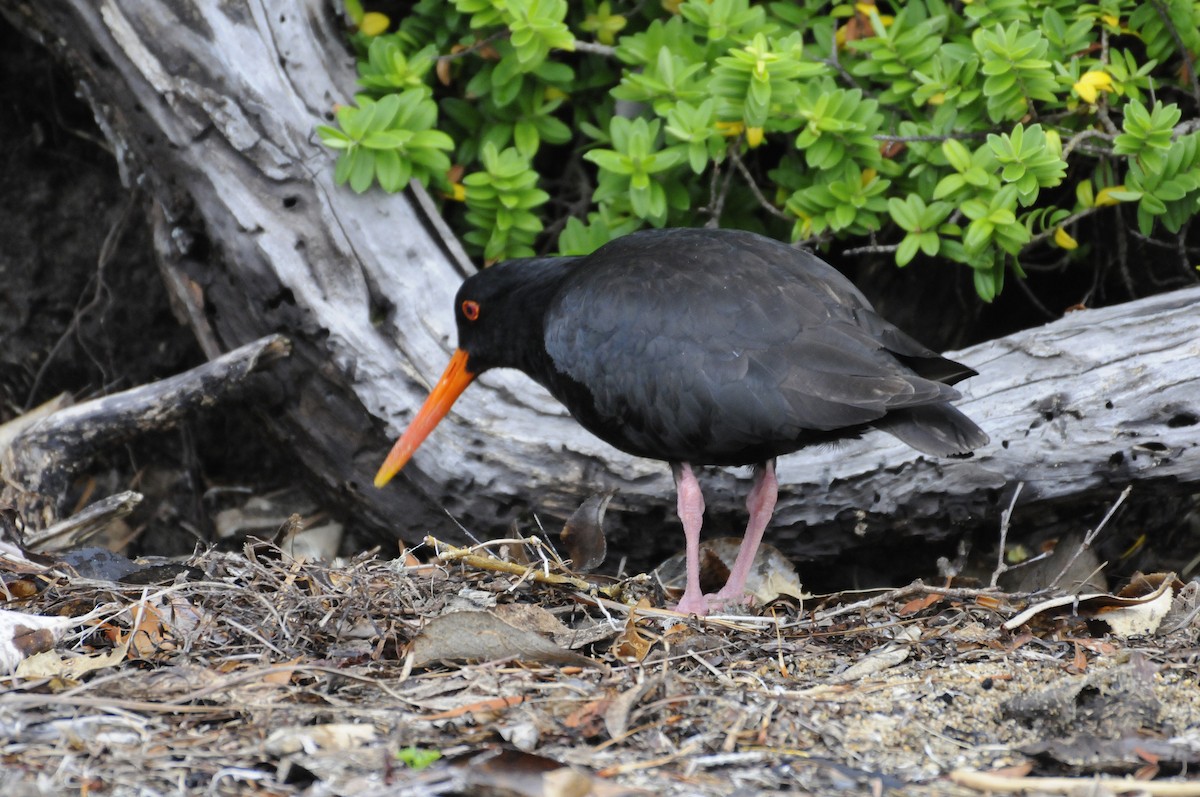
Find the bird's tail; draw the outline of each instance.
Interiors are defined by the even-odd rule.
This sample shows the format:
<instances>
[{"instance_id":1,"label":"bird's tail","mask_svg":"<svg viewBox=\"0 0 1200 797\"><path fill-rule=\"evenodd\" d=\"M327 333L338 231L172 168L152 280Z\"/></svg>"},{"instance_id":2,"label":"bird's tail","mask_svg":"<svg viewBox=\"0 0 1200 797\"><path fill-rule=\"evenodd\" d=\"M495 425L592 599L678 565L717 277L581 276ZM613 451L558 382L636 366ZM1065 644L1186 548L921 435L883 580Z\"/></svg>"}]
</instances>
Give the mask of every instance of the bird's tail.
<instances>
[{"instance_id":1,"label":"bird's tail","mask_svg":"<svg viewBox=\"0 0 1200 797\"><path fill-rule=\"evenodd\" d=\"M894 410L872 425L891 434L921 452L937 456L945 456L965 454L989 442L989 436L963 413L949 404L932 404Z\"/></svg>"}]
</instances>

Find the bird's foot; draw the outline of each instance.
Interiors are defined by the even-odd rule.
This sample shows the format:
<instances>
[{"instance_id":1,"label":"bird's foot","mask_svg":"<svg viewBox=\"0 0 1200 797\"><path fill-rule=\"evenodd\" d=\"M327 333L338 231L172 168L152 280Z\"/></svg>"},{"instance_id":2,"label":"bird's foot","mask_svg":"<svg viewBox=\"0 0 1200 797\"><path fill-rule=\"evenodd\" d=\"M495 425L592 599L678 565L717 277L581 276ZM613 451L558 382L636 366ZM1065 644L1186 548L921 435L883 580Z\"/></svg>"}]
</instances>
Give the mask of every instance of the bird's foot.
<instances>
[{"instance_id":1,"label":"bird's foot","mask_svg":"<svg viewBox=\"0 0 1200 797\"><path fill-rule=\"evenodd\" d=\"M706 596L713 602L719 605L753 605L755 599L753 595L744 591L742 588L731 590L727 586L716 593Z\"/></svg>"},{"instance_id":2,"label":"bird's foot","mask_svg":"<svg viewBox=\"0 0 1200 797\"><path fill-rule=\"evenodd\" d=\"M676 611L686 614L692 614L703 617L707 615L709 611L709 596L701 593L698 591L691 593L685 592L678 604L674 607Z\"/></svg>"},{"instance_id":3,"label":"bird's foot","mask_svg":"<svg viewBox=\"0 0 1200 797\"><path fill-rule=\"evenodd\" d=\"M702 617L707 615L711 612L752 605L754 601L753 596L743 592L739 594L733 593L727 594L723 588L720 592L704 594L697 593L684 595L675 607L676 611L687 614L694 614Z\"/></svg>"}]
</instances>

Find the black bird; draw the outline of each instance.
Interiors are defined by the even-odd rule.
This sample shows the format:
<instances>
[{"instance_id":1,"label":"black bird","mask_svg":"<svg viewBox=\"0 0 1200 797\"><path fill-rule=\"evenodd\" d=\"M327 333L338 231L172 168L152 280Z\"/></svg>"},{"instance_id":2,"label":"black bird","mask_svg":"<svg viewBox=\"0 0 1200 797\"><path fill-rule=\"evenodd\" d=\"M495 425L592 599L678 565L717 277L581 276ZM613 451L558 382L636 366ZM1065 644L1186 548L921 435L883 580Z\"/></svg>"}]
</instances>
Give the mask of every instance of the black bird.
<instances>
[{"instance_id":1,"label":"black bird","mask_svg":"<svg viewBox=\"0 0 1200 797\"><path fill-rule=\"evenodd\" d=\"M924 453L940 456L964 454L988 442L987 434L949 403L961 395L949 385L977 373L930 350L879 316L852 283L818 257L750 232L715 229L664 229L637 232L612 241L588 256L520 259L497 264L465 280L455 299L459 344L444 374L379 471L374 484L382 487L399 471L475 376L493 367L518 368L548 389L588 431L626 453L670 462L677 489L678 509L686 537L687 583L678 610L704 615L710 603L699 587L698 550L704 503L693 465L754 466L754 482L748 498L749 524L726 586L714 596L720 602L744 600L744 584L777 498L775 458L813 444L855 437L871 427L884 430Z\"/></svg>"}]
</instances>

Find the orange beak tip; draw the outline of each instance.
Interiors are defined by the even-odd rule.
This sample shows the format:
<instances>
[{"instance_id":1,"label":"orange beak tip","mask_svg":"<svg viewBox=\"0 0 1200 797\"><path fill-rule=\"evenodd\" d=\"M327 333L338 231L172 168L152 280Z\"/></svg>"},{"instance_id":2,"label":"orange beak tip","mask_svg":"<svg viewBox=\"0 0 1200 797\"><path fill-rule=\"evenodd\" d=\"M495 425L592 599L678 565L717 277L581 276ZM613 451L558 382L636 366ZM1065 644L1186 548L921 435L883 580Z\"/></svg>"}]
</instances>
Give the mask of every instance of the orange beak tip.
<instances>
[{"instance_id":1,"label":"orange beak tip","mask_svg":"<svg viewBox=\"0 0 1200 797\"><path fill-rule=\"evenodd\" d=\"M462 393L474 378L474 374L466 369L468 354L461 349L456 351L441 378L416 416L390 452L374 478L374 486L382 489L407 463L412 455L436 425L448 412L455 399Z\"/></svg>"}]
</instances>

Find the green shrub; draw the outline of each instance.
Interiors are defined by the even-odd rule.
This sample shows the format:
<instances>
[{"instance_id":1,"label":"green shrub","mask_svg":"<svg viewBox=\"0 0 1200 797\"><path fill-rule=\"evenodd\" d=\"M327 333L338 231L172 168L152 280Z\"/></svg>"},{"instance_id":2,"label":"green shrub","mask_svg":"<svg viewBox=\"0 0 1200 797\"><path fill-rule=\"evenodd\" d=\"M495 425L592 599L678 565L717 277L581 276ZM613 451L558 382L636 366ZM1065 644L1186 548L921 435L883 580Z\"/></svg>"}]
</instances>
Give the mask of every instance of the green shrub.
<instances>
[{"instance_id":1,"label":"green shrub","mask_svg":"<svg viewBox=\"0 0 1200 797\"><path fill-rule=\"evenodd\" d=\"M1023 277L1022 260L1057 245L1065 258L1087 255L1071 232L1093 213L1120 217L1126 204L1140 236L1173 240L1200 207L1200 143L1193 129L1200 95L1194 64L1200 53L1200 2L975 0L961 6L933 0L894 4L895 14L871 4L694 0L620 4L609 0L419 0L389 34L356 34L363 94L336 114L339 126L318 128L322 141L340 151L336 178L363 192L374 182L393 192L413 178L433 187L468 245L490 262L546 249L581 254L641 226L695 226L714 220L724 226L761 230L820 248L836 240L867 238L903 267L919 254L958 262L971 269L978 294L988 302L1001 290L1007 271ZM1118 222L1090 227L1093 247L1110 247Z\"/></svg>"}]
</instances>

